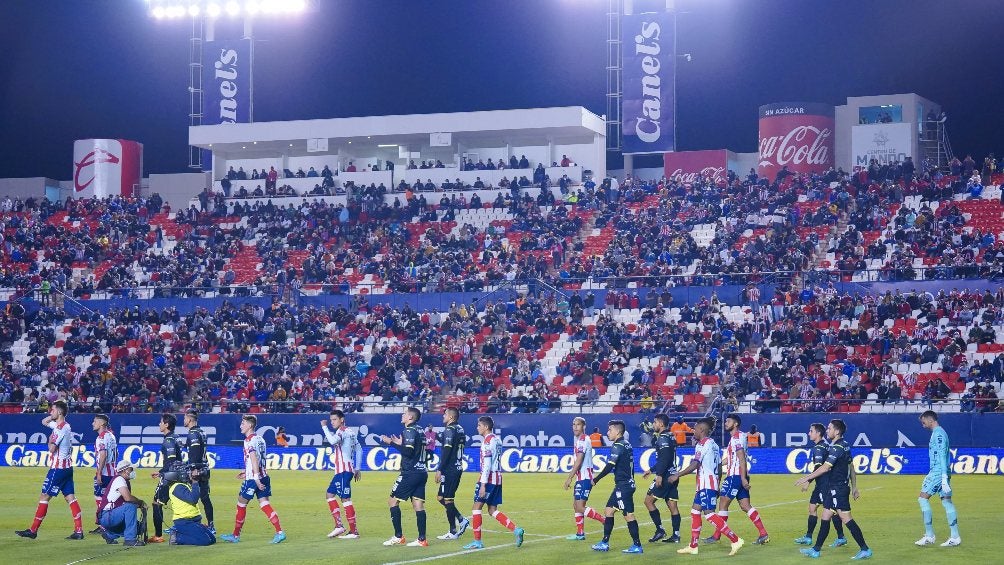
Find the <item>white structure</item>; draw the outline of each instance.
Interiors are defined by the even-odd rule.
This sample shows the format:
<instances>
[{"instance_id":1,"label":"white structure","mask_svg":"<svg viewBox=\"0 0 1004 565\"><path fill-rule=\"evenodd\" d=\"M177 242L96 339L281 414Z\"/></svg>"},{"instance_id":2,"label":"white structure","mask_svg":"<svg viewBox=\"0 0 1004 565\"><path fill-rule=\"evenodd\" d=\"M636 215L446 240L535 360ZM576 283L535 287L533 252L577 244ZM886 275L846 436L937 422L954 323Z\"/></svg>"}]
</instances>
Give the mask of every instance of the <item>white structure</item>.
<instances>
[{"instance_id":1,"label":"white structure","mask_svg":"<svg viewBox=\"0 0 1004 565\"><path fill-rule=\"evenodd\" d=\"M941 106L914 93L902 94L855 97L849 97L846 104L835 108L835 165L849 172L859 167L867 167L870 159L874 158L880 162L902 161L909 155L919 167L922 154L922 139L934 139L935 132L926 130L929 125L928 116L941 114Z\"/></svg>"},{"instance_id":2,"label":"white structure","mask_svg":"<svg viewBox=\"0 0 1004 565\"><path fill-rule=\"evenodd\" d=\"M389 188L404 180L409 183L430 180L437 185L446 179L472 182L479 175L486 184L495 184L503 176L513 176L508 169L510 156L528 158L532 169L518 174L532 176L532 170L541 162L547 168L567 155L575 165L547 172L554 182L564 173L578 183L585 172L601 179L606 173L605 128L603 119L581 107L570 107L366 117L194 126L189 129L189 144L212 151L212 177L219 181L231 167L242 168L250 175L253 170L266 171L273 166L278 172L314 169L319 172L326 166L337 173L336 186L351 180L358 184L382 183ZM473 161L502 160L508 168L503 171L459 171L463 158ZM312 188L319 178L283 180L300 192ZM424 161L443 162L446 168L407 170L408 163ZM236 181L234 185L242 184L250 191L256 187L255 181ZM393 163L393 170L388 170L387 162ZM356 172L345 171L354 165Z\"/></svg>"}]
</instances>

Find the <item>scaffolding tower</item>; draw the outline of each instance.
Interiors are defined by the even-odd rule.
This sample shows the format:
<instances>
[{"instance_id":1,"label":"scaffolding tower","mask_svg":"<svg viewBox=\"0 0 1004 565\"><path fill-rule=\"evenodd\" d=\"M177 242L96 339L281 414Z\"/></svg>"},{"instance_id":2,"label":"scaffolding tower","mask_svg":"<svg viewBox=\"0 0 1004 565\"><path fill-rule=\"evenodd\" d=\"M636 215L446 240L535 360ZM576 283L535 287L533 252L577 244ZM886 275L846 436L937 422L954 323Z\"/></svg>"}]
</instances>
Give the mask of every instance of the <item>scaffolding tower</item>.
<instances>
[{"instance_id":1,"label":"scaffolding tower","mask_svg":"<svg viewBox=\"0 0 1004 565\"><path fill-rule=\"evenodd\" d=\"M605 122L606 126L606 142L608 151L620 151L622 146L622 119L621 114L622 92L622 71L621 4L622 0L608 0L607 22L608 26L606 75L607 79L606 108Z\"/></svg>"}]
</instances>

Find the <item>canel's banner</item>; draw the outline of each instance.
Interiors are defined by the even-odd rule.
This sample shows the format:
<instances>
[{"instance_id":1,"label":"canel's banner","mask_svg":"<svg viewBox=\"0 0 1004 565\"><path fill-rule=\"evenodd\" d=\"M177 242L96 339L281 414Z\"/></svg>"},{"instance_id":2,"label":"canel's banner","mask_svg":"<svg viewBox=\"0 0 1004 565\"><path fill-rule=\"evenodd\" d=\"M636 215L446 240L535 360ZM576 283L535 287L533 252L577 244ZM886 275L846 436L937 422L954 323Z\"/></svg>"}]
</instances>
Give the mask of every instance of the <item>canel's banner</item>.
<instances>
[{"instance_id":1,"label":"canel's banner","mask_svg":"<svg viewBox=\"0 0 1004 565\"><path fill-rule=\"evenodd\" d=\"M792 102L763 105L759 109L759 151L758 174L773 181L780 170L787 165L789 171L797 173L821 173L834 165L834 122L834 107L828 104L816 103Z\"/></svg>"},{"instance_id":2,"label":"canel's banner","mask_svg":"<svg viewBox=\"0 0 1004 565\"><path fill-rule=\"evenodd\" d=\"M204 102L202 124L209 125L247 123L251 121L250 95L251 85L251 64L249 39L221 40L206 42L203 53L204 83Z\"/></svg>"},{"instance_id":3,"label":"canel's banner","mask_svg":"<svg viewBox=\"0 0 1004 565\"><path fill-rule=\"evenodd\" d=\"M622 15L621 25L623 39L622 67L622 153L627 154L668 152L675 150L675 50L673 14L665 12Z\"/></svg>"},{"instance_id":4,"label":"canel's banner","mask_svg":"<svg viewBox=\"0 0 1004 565\"><path fill-rule=\"evenodd\" d=\"M920 404L914 404L917 408L913 414L827 414L742 414L742 430L755 424L764 437L764 447L804 447L808 445L808 428L814 422L826 423L833 418L842 418L848 427L846 438L853 447L873 449L927 446L931 434L919 424ZM496 435L500 436L503 446L516 448L539 447L563 448L571 445L571 423L574 413L541 415L521 414L493 414ZM973 414L954 413L940 415L940 423L950 436L951 445L959 447L1004 447L1004 414ZM258 416L258 431L270 445L274 443L276 428L283 426L293 447L323 447L324 439L319 422L326 414L262 414ZM161 442L158 414L111 414L111 425L120 445L153 445ZM41 425L43 414L0 415L0 444L46 443L49 430ZM400 414L371 414L363 412L346 415L349 425L358 429L363 447L379 446L379 436L401 433ZM199 421L211 445L227 445L240 440L240 414L203 414ZM68 417L76 444L93 444L92 414L72 413ZM629 439L637 446L643 414L617 414L627 425ZM587 421L587 432L597 428L604 434L607 422L615 415L601 414L583 414ZM425 414L420 421L421 426L431 425L437 431L441 430L441 415ZM476 429L476 415L461 415L461 423L468 432ZM187 436L187 430L179 425L177 432L180 437ZM692 424L696 415L685 415Z\"/></svg>"},{"instance_id":5,"label":"canel's banner","mask_svg":"<svg viewBox=\"0 0 1004 565\"><path fill-rule=\"evenodd\" d=\"M74 141L73 160L73 197L78 198L117 196L131 197L141 181L143 172L143 145L135 141L112 139L88 139Z\"/></svg>"},{"instance_id":6,"label":"canel's banner","mask_svg":"<svg viewBox=\"0 0 1004 565\"><path fill-rule=\"evenodd\" d=\"M696 182L698 176L711 179L716 183L722 183L727 182L728 174L727 166L728 162L728 150L703 150L705 151L668 152L664 154L664 173L667 179L688 183Z\"/></svg>"},{"instance_id":7,"label":"canel's banner","mask_svg":"<svg viewBox=\"0 0 1004 565\"><path fill-rule=\"evenodd\" d=\"M853 448L852 452L855 471L860 474L925 474L930 470L927 448ZM569 473L576 459L571 448L532 448L509 447L502 450L501 465L504 472ZM749 469L755 474L807 473L811 456L808 448L754 448L749 451ZM267 450L266 463L269 470L298 470L331 471L331 446L273 448ZM956 474L1004 474L1004 449L976 448L957 448L952 450L951 471ZM19 444L0 447L0 467L48 467L49 453L45 444ZM396 449L384 446L364 448L362 471L400 471L400 456ZM160 468L162 464L159 444L120 446L120 458L142 468ZM208 458L212 469L244 469L243 451L240 445L216 445L209 448ZM635 447L633 451L636 473L652 470L658 458L653 448ZM93 467L97 457L92 446L75 446L72 456L76 467ZM464 468L469 471L479 471L479 454L477 448L468 448L464 455ZM694 455L693 448L678 448L677 469L689 465ZM596 470L604 467L610 448L597 448L592 463ZM430 455L430 470L438 470L439 450Z\"/></svg>"},{"instance_id":8,"label":"canel's banner","mask_svg":"<svg viewBox=\"0 0 1004 565\"><path fill-rule=\"evenodd\" d=\"M913 123L881 123L880 124L858 125L853 126L851 138L852 164L855 170L866 169L873 160L879 165L888 165L894 162L903 162L908 157L913 157L912 142L912 133Z\"/></svg>"}]
</instances>

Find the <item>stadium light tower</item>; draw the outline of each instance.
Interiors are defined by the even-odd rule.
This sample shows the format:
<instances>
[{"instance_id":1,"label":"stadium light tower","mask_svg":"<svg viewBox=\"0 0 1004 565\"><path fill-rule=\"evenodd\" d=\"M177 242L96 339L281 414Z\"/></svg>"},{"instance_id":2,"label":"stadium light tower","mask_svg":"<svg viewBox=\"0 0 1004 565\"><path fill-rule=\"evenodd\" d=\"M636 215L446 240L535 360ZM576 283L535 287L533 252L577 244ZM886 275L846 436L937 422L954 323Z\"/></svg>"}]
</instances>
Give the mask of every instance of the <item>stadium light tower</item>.
<instances>
[{"instance_id":1,"label":"stadium light tower","mask_svg":"<svg viewBox=\"0 0 1004 565\"><path fill-rule=\"evenodd\" d=\"M247 122L253 122L254 94L254 20L259 17L267 17L271 22L278 16L294 16L319 10L320 0L144 0L149 17L163 22L189 20L192 27L190 42L189 79L188 89L190 101L189 121L191 126L203 125L203 43L214 40L217 21L243 19L243 35L241 39L248 41L248 103ZM202 149L189 146L189 167L202 169Z\"/></svg>"}]
</instances>

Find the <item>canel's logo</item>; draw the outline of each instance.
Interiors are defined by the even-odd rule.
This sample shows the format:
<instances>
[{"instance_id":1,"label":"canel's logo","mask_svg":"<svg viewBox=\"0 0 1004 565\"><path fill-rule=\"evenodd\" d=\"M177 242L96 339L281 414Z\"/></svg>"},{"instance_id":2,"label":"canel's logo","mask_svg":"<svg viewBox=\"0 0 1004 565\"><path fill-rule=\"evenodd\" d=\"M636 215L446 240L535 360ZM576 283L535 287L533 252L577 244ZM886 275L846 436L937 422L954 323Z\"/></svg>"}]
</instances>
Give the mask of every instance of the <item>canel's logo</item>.
<instances>
[{"instance_id":1,"label":"canel's logo","mask_svg":"<svg viewBox=\"0 0 1004 565\"><path fill-rule=\"evenodd\" d=\"M107 163L116 164L120 162L119 157L106 150L98 148L90 152L83 157L80 162L75 162L74 180L74 188L76 192L80 192L88 188L93 182L95 178L94 170L90 168L99 163ZM89 179L85 182L81 182L82 175L86 170L88 175L83 175L85 179L89 174Z\"/></svg>"}]
</instances>

